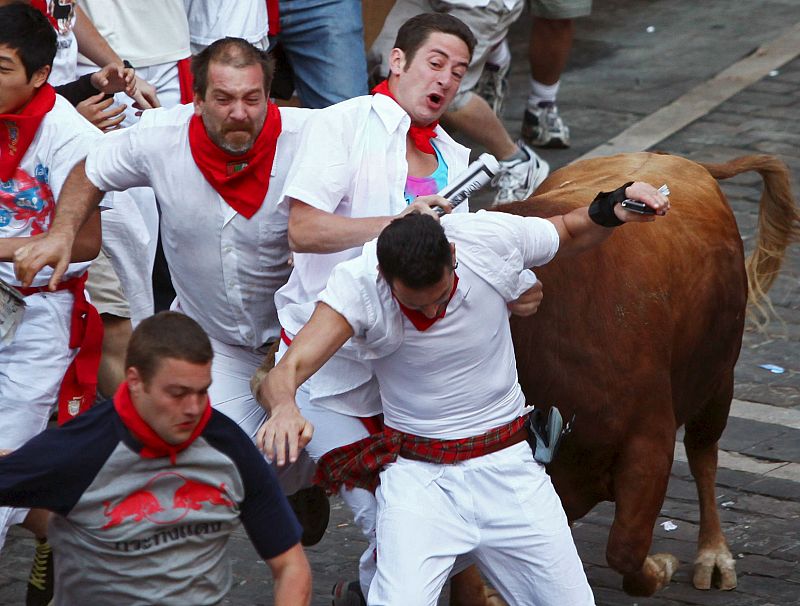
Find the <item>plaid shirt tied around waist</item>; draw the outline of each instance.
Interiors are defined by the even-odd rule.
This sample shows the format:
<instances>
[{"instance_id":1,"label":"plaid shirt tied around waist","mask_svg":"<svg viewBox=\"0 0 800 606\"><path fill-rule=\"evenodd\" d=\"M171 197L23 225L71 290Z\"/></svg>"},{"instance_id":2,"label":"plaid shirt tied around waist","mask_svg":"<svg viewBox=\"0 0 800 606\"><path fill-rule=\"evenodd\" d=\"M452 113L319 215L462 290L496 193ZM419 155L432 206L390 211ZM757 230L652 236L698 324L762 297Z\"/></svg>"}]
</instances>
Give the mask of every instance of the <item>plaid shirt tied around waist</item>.
<instances>
[{"instance_id":1,"label":"plaid shirt tied around waist","mask_svg":"<svg viewBox=\"0 0 800 606\"><path fill-rule=\"evenodd\" d=\"M526 426L527 416L522 416L505 425L493 429L484 434L455 440L442 440L416 436L386 427L382 433L374 434L355 442L332 450L319 459L313 482L322 487L330 494L336 493L342 485L349 489L360 487L374 492L379 484L379 474L385 466L395 461L398 456L412 455L416 459L437 464L450 464L478 457L497 450L499 445L507 442Z\"/></svg>"}]
</instances>

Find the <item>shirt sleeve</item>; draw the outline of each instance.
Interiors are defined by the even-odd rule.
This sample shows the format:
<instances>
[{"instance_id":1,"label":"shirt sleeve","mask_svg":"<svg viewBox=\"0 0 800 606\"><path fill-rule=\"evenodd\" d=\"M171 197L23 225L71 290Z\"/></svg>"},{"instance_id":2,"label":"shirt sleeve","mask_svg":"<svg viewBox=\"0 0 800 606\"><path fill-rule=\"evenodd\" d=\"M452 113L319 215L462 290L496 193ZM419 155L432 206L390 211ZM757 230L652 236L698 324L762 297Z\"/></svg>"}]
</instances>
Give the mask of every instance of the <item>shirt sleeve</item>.
<instances>
[{"instance_id":1,"label":"shirt sleeve","mask_svg":"<svg viewBox=\"0 0 800 606\"><path fill-rule=\"evenodd\" d=\"M142 124L140 123L131 127L118 130L104 135L88 153L86 159L86 174L89 180L101 191L122 191L132 187L151 185L150 181L142 159L148 151L141 149Z\"/></svg>"},{"instance_id":2,"label":"shirt sleeve","mask_svg":"<svg viewBox=\"0 0 800 606\"><path fill-rule=\"evenodd\" d=\"M112 417L103 410L111 405L105 404L96 407L62 427L50 429L33 438L21 447L5 457L0 457L0 505L7 506L46 509L65 516L69 513L91 483L118 442L117 434L110 422Z\"/></svg>"},{"instance_id":3,"label":"shirt sleeve","mask_svg":"<svg viewBox=\"0 0 800 606\"><path fill-rule=\"evenodd\" d=\"M325 303L345 318L353 330L355 339L363 338L371 328L375 326L377 319L377 294L374 287L377 277L377 259L371 253L374 249L374 241L365 245L361 256L341 263L334 268L324 291L320 293L319 300ZM374 271L369 271L369 264L374 261Z\"/></svg>"},{"instance_id":4,"label":"shirt sleeve","mask_svg":"<svg viewBox=\"0 0 800 606\"><path fill-rule=\"evenodd\" d=\"M346 135L352 128L338 119L335 106L332 107L314 112L306 121L300 143L287 176L286 183L281 199L294 198L321 210L333 213L346 196L355 177L351 168L351 143Z\"/></svg>"},{"instance_id":5,"label":"shirt sleeve","mask_svg":"<svg viewBox=\"0 0 800 606\"><path fill-rule=\"evenodd\" d=\"M239 471L244 485L245 497L240 506L240 519L259 556L266 560L273 558L283 553L298 543L302 534L302 529L280 487L275 472L245 433L232 421L221 413L213 412L211 420L203 435L211 445L231 458Z\"/></svg>"}]
</instances>

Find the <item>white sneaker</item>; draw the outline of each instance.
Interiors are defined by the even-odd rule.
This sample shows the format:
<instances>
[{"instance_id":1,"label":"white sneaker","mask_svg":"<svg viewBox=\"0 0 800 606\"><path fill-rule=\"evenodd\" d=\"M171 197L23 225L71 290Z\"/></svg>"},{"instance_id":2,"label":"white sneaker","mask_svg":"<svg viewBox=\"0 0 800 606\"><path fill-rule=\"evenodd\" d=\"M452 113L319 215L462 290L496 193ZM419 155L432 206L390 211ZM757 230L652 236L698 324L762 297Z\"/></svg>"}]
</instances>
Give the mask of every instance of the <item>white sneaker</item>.
<instances>
[{"instance_id":1,"label":"white sneaker","mask_svg":"<svg viewBox=\"0 0 800 606\"><path fill-rule=\"evenodd\" d=\"M568 148L570 144L569 128L564 124L563 119L559 116L557 106L553 103L544 102L534 109L527 108L524 113L521 132L521 136L525 143L532 146L554 148Z\"/></svg>"},{"instance_id":2,"label":"white sneaker","mask_svg":"<svg viewBox=\"0 0 800 606\"><path fill-rule=\"evenodd\" d=\"M522 142L518 142L519 147L528 154L529 158L525 160L516 160L504 162L500 161L500 170L491 183L498 191L494 200L494 205L504 204L529 198L540 184L545 180L549 173L549 164L541 158L529 147Z\"/></svg>"}]
</instances>

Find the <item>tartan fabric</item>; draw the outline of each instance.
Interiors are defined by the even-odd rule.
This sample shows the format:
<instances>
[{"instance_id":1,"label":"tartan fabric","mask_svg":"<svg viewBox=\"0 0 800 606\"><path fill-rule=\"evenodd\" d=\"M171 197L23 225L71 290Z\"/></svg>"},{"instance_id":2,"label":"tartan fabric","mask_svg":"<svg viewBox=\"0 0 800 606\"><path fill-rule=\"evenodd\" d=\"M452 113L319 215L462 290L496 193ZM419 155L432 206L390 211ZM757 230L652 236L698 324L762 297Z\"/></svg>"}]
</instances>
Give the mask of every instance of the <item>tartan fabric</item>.
<instances>
[{"instance_id":1,"label":"tartan fabric","mask_svg":"<svg viewBox=\"0 0 800 606\"><path fill-rule=\"evenodd\" d=\"M342 485L349 489L360 487L374 492L379 484L378 474L387 465L393 462L405 452L431 463L450 464L482 456L491 448L507 441L525 426L527 417L523 416L505 425L495 428L484 434L456 440L441 440L416 436L385 427L382 433L371 435L358 441L332 450L319 459L313 483L321 486L330 494L335 494Z\"/></svg>"}]
</instances>

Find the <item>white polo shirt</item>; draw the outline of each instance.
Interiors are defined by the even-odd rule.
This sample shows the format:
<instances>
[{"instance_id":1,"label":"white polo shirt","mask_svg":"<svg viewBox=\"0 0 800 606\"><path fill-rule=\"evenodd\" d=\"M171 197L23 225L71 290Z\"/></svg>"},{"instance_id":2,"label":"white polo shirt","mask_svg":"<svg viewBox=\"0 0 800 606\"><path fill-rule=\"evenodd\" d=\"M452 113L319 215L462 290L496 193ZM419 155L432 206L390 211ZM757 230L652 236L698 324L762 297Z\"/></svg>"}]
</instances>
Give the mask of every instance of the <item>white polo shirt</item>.
<instances>
[{"instance_id":1,"label":"white polo shirt","mask_svg":"<svg viewBox=\"0 0 800 606\"><path fill-rule=\"evenodd\" d=\"M6 182L0 182L0 237L25 237L48 231L55 212L55 204L69 172L96 145L103 135L77 112L66 99L56 94L56 101L52 110L45 115L14 176ZM0 278L10 285L21 286L14 274L13 263L3 261L0 265ZM89 267L90 263L71 263L64 276L64 280L80 275ZM34 278L32 286L43 286L47 284L53 270L46 266Z\"/></svg>"},{"instance_id":2,"label":"white polo shirt","mask_svg":"<svg viewBox=\"0 0 800 606\"><path fill-rule=\"evenodd\" d=\"M408 170L406 158L406 138L411 118L398 104L386 95L373 95L354 98L318 111L307 122L300 149L289 172L281 204L288 210L290 196L321 210L348 217L370 217L396 215L406 207L404 192ZM275 298L281 325L291 334L296 334L308 320L333 268L339 263L357 257L361 252L361 246L330 254L295 254L293 272L287 285L278 291ZM344 358L337 354L308 383L310 398L317 404L332 410L365 416L380 412L372 371L368 365ZM441 127L437 127L435 143L448 167L448 176L451 180L467 167L470 151L452 139ZM468 213L467 204L462 204L457 210ZM337 396L347 392L347 402Z\"/></svg>"},{"instance_id":3,"label":"white polo shirt","mask_svg":"<svg viewBox=\"0 0 800 606\"><path fill-rule=\"evenodd\" d=\"M559 238L555 227L548 220L481 211L473 215L451 215L442 219L448 239L456 245L458 285L444 316L425 331L418 331L401 311L388 285L378 272L375 240L365 245L362 257L338 265L319 298L345 317L355 333L346 346L354 354L370 360L379 384L385 422L390 427L416 435L441 439L455 439L477 435L514 420L521 412L525 402L518 382L507 305L535 283L535 275L525 268L542 265L550 261L558 250Z\"/></svg>"},{"instance_id":4,"label":"white polo shirt","mask_svg":"<svg viewBox=\"0 0 800 606\"><path fill-rule=\"evenodd\" d=\"M278 140L269 187L263 206L249 220L230 207L205 179L191 156L188 131L193 105L145 111L137 125L105 135L87 158L86 170L89 180L103 191L120 190L140 186L153 187L160 208L162 242L181 310L198 321L213 338L230 345L257 348L279 335L279 329L273 296L276 290L285 283L290 271L287 235L287 209L278 206L279 196L284 186L285 169L296 152L301 128L311 109L281 108L282 132Z\"/></svg>"}]
</instances>

